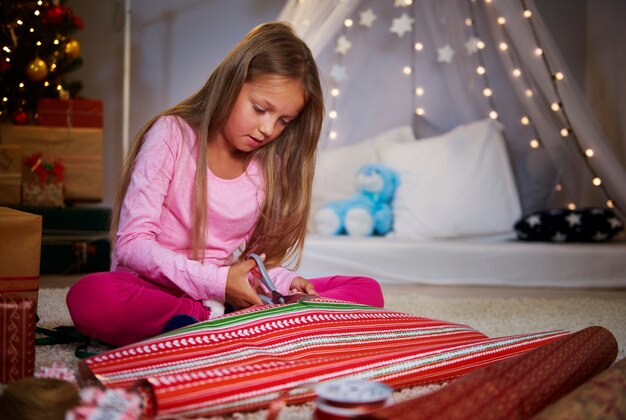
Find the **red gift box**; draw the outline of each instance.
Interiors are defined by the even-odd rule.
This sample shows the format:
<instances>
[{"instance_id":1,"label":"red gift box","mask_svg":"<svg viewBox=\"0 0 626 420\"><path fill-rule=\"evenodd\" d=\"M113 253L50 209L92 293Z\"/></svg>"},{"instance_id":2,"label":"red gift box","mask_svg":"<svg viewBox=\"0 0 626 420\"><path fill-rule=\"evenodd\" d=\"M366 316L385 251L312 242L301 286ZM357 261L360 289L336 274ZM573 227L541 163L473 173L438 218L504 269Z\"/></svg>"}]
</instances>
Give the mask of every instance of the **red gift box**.
<instances>
[{"instance_id":1,"label":"red gift box","mask_svg":"<svg viewBox=\"0 0 626 420\"><path fill-rule=\"evenodd\" d=\"M6 384L17 381L23 378L33 376L35 364L35 324L36 308L35 301L24 297L0 295L0 383Z\"/></svg>"},{"instance_id":2,"label":"red gift box","mask_svg":"<svg viewBox=\"0 0 626 420\"><path fill-rule=\"evenodd\" d=\"M100 100L76 99L62 100L64 99L42 98L38 102L39 125L46 126L64 127L68 126L73 127L78 127L103 128L103 102Z\"/></svg>"}]
</instances>

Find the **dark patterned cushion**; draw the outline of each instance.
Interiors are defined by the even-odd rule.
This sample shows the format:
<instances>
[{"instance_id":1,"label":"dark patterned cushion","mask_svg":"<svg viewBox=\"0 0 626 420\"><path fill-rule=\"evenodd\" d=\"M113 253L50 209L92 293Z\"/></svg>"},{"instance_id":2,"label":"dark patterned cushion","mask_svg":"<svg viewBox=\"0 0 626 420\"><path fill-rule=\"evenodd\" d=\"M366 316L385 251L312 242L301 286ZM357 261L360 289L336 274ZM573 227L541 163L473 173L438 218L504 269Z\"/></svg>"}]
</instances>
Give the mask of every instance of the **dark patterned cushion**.
<instances>
[{"instance_id":1,"label":"dark patterned cushion","mask_svg":"<svg viewBox=\"0 0 626 420\"><path fill-rule=\"evenodd\" d=\"M561 209L553 209L532 213L521 218L514 226L518 239L528 241L567 242L604 242L610 240L623 229L623 223L610 209L600 208L584 208L575 210Z\"/></svg>"}]
</instances>

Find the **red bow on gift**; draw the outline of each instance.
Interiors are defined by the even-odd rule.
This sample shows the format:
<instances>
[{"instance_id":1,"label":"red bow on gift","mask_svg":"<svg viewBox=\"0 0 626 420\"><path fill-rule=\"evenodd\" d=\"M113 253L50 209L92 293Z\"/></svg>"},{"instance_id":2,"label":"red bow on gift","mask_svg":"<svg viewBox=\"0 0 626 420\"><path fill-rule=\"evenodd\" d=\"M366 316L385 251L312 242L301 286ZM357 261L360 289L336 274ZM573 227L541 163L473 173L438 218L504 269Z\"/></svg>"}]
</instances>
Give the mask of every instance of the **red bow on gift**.
<instances>
[{"instance_id":1,"label":"red bow on gift","mask_svg":"<svg viewBox=\"0 0 626 420\"><path fill-rule=\"evenodd\" d=\"M50 161L43 158L43 153L38 152L24 159L24 165L28 167L31 172L36 172L38 176L40 185L42 185L50 178L56 182L62 182L64 177L64 166L57 160Z\"/></svg>"}]
</instances>

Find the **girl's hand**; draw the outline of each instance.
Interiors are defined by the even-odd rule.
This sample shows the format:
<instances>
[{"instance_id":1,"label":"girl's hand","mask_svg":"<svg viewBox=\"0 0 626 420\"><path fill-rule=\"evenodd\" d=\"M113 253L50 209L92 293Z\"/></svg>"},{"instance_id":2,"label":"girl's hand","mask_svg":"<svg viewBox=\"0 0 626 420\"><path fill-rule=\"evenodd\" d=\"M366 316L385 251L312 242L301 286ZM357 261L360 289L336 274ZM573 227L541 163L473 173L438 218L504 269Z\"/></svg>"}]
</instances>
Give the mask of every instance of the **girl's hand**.
<instances>
[{"instance_id":1,"label":"girl's hand","mask_svg":"<svg viewBox=\"0 0 626 420\"><path fill-rule=\"evenodd\" d=\"M225 294L226 302L238 309L242 309L255 305L262 305L263 303L250 283L248 279L248 273L256 267L256 263L252 258L235 264L230 267L228 273Z\"/></svg>"},{"instance_id":2,"label":"girl's hand","mask_svg":"<svg viewBox=\"0 0 626 420\"><path fill-rule=\"evenodd\" d=\"M301 293L319 296L314 287L311 283L302 277L297 277L292 280L290 287L290 293Z\"/></svg>"}]
</instances>

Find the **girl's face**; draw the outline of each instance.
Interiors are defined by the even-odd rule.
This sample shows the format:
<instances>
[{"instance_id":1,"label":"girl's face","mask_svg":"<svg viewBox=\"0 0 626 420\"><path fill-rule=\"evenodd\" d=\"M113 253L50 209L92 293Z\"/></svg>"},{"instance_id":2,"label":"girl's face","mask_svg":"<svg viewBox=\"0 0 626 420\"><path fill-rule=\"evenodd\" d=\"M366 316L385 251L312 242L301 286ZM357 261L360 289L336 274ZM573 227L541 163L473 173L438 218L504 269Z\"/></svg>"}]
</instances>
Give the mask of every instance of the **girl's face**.
<instances>
[{"instance_id":1,"label":"girl's face","mask_svg":"<svg viewBox=\"0 0 626 420\"><path fill-rule=\"evenodd\" d=\"M298 115L304 105L304 97L302 87L299 80L276 76L265 76L254 81L245 83L242 88L229 117L220 134L226 145L231 147L233 151L250 152L275 140Z\"/></svg>"}]
</instances>

